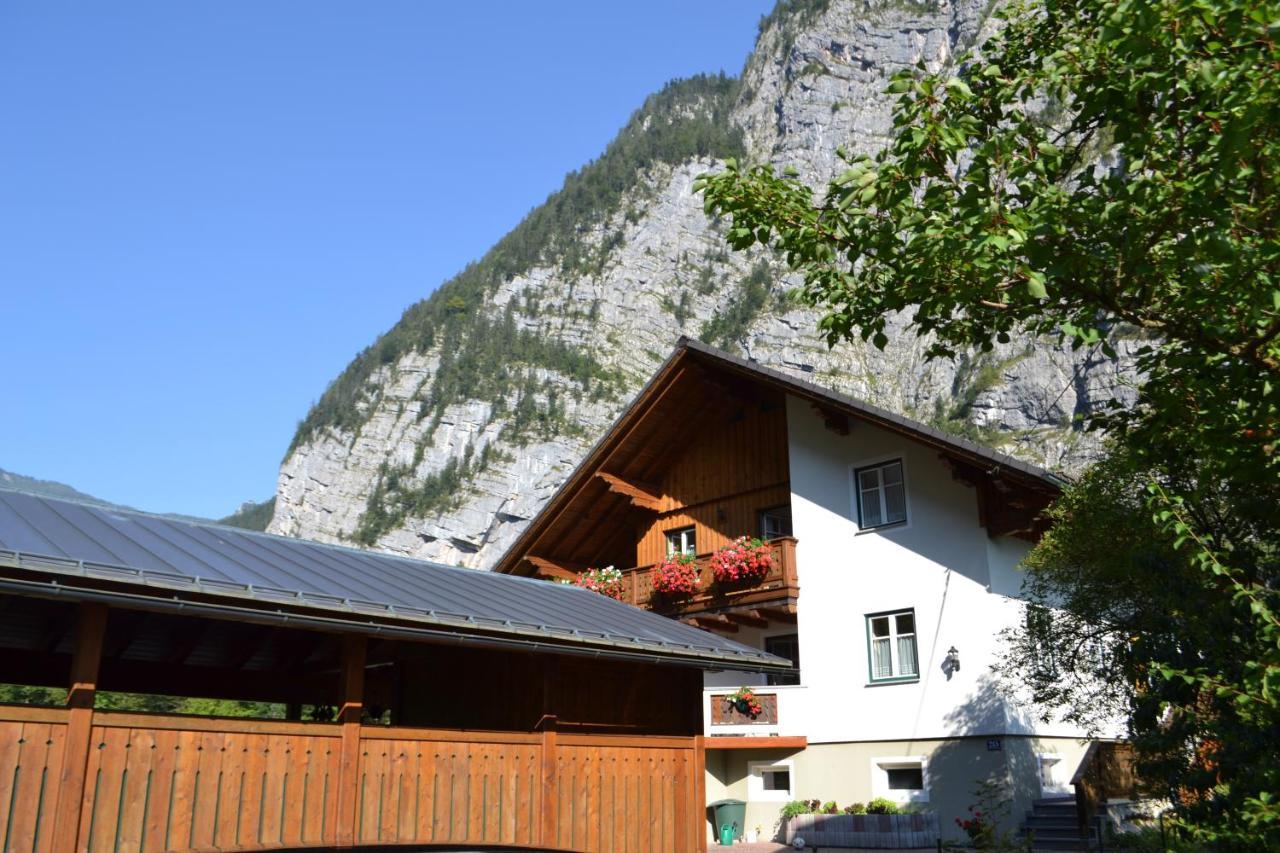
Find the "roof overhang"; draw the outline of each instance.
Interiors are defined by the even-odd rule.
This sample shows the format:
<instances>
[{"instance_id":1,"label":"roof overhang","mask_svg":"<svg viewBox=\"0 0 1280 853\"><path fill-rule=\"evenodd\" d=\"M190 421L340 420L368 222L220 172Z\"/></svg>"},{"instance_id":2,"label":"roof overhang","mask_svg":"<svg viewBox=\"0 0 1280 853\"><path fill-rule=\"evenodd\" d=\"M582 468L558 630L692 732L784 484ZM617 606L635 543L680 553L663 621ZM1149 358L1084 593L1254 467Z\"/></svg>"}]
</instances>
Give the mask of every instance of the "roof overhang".
<instances>
[{"instance_id":1,"label":"roof overhang","mask_svg":"<svg viewBox=\"0 0 1280 853\"><path fill-rule=\"evenodd\" d=\"M709 669L726 669L763 672L792 670L792 662L762 652L667 642L553 626L494 619L255 586L0 549L0 593L77 602L100 602L120 608L289 627L332 633L358 634L413 642L470 646L626 660Z\"/></svg>"},{"instance_id":2,"label":"roof overhang","mask_svg":"<svg viewBox=\"0 0 1280 853\"><path fill-rule=\"evenodd\" d=\"M953 472L962 479L1010 482L1044 497L1045 502L1058 494L1068 480L1048 470L832 390L730 354L685 337L678 339L675 349L537 515L530 522L496 564L495 571L516 575L530 571L524 560L557 517L565 512L573 498L604 470L612 454L650 411L661 404L670 387L690 370L700 367L713 374L726 375L810 402L819 411L863 421L936 449L943 457L957 465Z\"/></svg>"}]
</instances>

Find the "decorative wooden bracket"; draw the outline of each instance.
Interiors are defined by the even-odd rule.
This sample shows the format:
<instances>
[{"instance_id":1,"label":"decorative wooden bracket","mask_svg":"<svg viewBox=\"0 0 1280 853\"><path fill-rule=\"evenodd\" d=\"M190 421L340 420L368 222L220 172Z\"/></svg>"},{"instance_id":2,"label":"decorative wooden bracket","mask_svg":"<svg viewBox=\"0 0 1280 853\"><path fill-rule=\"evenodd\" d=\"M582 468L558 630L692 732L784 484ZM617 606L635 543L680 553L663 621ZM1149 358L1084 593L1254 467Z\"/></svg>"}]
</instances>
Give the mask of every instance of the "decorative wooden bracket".
<instances>
[{"instance_id":1,"label":"decorative wooden bracket","mask_svg":"<svg viewBox=\"0 0 1280 853\"><path fill-rule=\"evenodd\" d=\"M661 509L661 491L659 487L641 481L625 479L617 475L602 471L598 471L595 475L607 484L609 491L630 498L631 505L656 512Z\"/></svg>"},{"instance_id":2,"label":"decorative wooden bracket","mask_svg":"<svg viewBox=\"0 0 1280 853\"><path fill-rule=\"evenodd\" d=\"M793 625L797 623L797 616L793 606L786 606L784 607L760 607L757 612L763 617L776 622Z\"/></svg>"},{"instance_id":3,"label":"decorative wooden bracket","mask_svg":"<svg viewBox=\"0 0 1280 853\"><path fill-rule=\"evenodd\" d=\"M697 616L685 621L692 626L703 629L713 631L731 633L736 633L739 629L738 625L731 621L726 617L722 615L716 616Z\"/></svg>"},{"instance_id":4,"label":"decorative wooden bracket","mask_svg":"<svg viewBox=\"0 0 1280 853\"><path fill-rule=\"evenodd\" d=\"M767 628L770 621L757 610L749 610L747 611L732 611L724 614L728 619L736 624L759 628Z\"/></svg>"},{"instance_id":5,"label":"decorative wooden bracket","mask_svg":"<svg viewBox=\"0 0 1280 853\"><path fill-rule=\"evenodd\" d=\"M846 437L850 431L849 417L844 413L815 402L811 404L814 411L823 420L825 428Z\"/></svg>"},{"instance_id":6,"label":"decorative wooden bracket","mask_svg":"<svg viewBox=\"0 0 1280 853\"><path fill-rule=\"evenodd\" d=\"M572 565L546 558L526 554L525 560L533 566L537 575L552 579L575 580L582 569L575 569Z\"/></svg>"}]
</instances>

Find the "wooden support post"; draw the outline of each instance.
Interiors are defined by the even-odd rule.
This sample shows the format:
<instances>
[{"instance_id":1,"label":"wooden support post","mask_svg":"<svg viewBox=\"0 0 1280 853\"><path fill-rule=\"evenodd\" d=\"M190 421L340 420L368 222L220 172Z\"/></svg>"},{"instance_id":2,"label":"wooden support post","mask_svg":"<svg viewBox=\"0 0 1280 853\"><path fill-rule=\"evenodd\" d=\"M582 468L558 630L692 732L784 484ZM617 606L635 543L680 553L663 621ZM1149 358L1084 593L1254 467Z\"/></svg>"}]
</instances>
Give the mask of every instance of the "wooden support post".
<instances>
[{"instance_id":1,"label":"wooden support post","mask_svg":"<svg viewBox=\"0 0 1280 853\"><path fill-rule=\"evenodd\" d=\"M695 758L694 779L695 792L693 798L694 822L695 838L697 845L696 849L697 853L707 853L707 836L705 815L707 806L706 797L706 780L705 739L703 735L697 735L694 739L694 754Z\"/></svg>"},{"instance_id":2,"label":"wooden support post","mask_svg":"<svg viewBox=\"0 0 1280 853\"><path fill-rule=\"evenodd\" d=\"M550 848L558 846L558 781L556 747L557 716L553 715L544 715L538 724L541 731L541 766L540 817L541 829L539 843L544 846Z\"/></svg>"},{"instance_id":3,"label":"wooden support post","mask_svg":"<svg viewBox=\"0 0 1280 853\"><path fill-rule=\"evenodd\" d=\"M79 608L76 630L76 645L72 660L66 705L69 709L65 748L59 783L52 848L55 853L71 853L77 849L80 832L79 824L91 743L94 699L98 680L108 611L106 605L95 603L82 603Z\"/></svg>"},{"instance_id":4,"label":"wooden support post","mask_svg":"<svg viewBox=\"0 0 1280 853\"><path fill-rule=\"evenodd\" d=\"M341 708L337 719L342 726L342 743L337 802L336 843L339 847L355 846L359 784L361 737L361 724L367 642L364 636L346 636L343 644L341 678Z\"/></svg>"}]
</instances>

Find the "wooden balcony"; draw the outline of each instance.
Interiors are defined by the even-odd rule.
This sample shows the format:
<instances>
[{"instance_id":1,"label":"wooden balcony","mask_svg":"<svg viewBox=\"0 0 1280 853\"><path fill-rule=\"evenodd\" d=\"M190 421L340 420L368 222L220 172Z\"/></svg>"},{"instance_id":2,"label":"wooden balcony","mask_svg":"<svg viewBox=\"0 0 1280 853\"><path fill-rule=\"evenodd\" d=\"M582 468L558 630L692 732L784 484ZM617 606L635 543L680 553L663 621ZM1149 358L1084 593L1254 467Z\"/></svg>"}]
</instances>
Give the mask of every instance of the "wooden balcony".
<instances>
[{"instance_id":1,"label":"wooden balcony","mask_svg":"<svg viewBox=\"0 0 1280 853\"><path fill-rule=\"evenodd\" d=\"M714 727L721 726L740 726L751 725L774 726L779 723L778 702L778 695L774 693L755 692L755 696L761 707L761 713L755 717L741 711L730 701L733 691L708 695L710 725Z\"/></svg>"},{"instance_id":2,"label":"wooden balcony","mask_svg":"<svg viewBox=\"0 0 1280 853\"><path fill-rule=\"evenodd\" d=\"M795 606L799 591L795 552L796 538L782 537L768 542L773 558L772 567L759 583L724 588L714 582L711 570L711 553L696 555L701 575L701 591L691 596L672 598L656 593L652 585L654 565L641 566L624 571L625 592L623 600L634 605L677 617L714 613L725 613L722 626L700 622L703 627L736 629L737 624L767 623L770 618L794 622Z\"/></svg>"}]
</instances>

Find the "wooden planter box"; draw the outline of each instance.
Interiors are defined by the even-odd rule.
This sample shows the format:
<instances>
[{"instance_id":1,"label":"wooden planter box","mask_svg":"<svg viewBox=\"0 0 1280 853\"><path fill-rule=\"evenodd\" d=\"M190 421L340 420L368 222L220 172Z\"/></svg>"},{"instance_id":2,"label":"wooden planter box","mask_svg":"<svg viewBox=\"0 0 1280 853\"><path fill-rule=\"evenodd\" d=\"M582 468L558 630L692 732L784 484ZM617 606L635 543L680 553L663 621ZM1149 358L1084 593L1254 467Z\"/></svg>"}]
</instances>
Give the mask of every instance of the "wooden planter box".
<instances>
[{"instance_id":1,"label":"wooden planter box","mask_svg":"<svg viewBox=\"0 0 1280 853\"><path fill-rule=\"evenodd\" d=\"M937 813L924 812L911 814L887 815L835 815L813 814L795 816L786 823L786 840L789 845L797 837L803 838L807 847L863 847L893 849L931 847L935 845L940 837L939 821Z\"/></svg>"},{"instance_id":2,"label":"wooden planter box","mask_svg":"<svg viewBox=\"0 0 1280 853\"><path fill-rule=\"evenodd\" d=\"M728 697L732 694L715 694L710 697L710 717L712 726L727 725L776 725L778 721L777 695L772 693L756 693L756 698L762 707L761 713L754 718L740 711L728 702Z\"/></svg>"}]
</instances>

